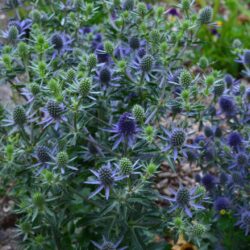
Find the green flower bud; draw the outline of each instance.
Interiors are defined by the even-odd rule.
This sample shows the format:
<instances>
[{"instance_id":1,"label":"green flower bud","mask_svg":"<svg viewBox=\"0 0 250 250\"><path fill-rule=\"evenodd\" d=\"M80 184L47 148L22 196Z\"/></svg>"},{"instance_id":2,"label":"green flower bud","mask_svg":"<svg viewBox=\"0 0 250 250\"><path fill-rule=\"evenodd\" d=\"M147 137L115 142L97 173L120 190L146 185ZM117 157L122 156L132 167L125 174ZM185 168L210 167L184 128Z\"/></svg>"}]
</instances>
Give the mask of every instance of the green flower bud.
<instances>
[{"instance_id":1,"label":"green flower bud","mask_svg":"<svg viewBox=\"0 0 250 250\"><path fill-rule=\"evenodd\" d=\"M208 75L210 76L207 76L205 80L207 87L209 87L213 85L215 80L214 76L212 75Z\"/></svg>"},{"instance_id":2,"label":"green flower bud","mask_svg":"<svg viewBox=\"0 0 250 250\"><path fill-rule=\"evenodd\" d=\"M88 59L87 62L87 66L91 69L95 67L97 63L97 59L95 55L96 54L90 54Z\"/></svg>"},{"instance_id":3,"label":"green flower bud","mask_svg":"<svg viewBox=\"0 0 250 250\"><path fill-rule=\"evenodd\" d=\"M190 0L182 0L181 5L182 10L185 11L189 11L191 5Z\"/></svg>"},{"instance_id":4,"label":"green flower bud","mask_svg":"<svg viewBox=\"0 0 250 250\"><path fill-rule=\"evenodd\" d=\"M19 106L15 107L15 108L13 112L13 119L15 123L16 124L21 126L25 124L27 120L26 114L24 108L22 106Z\"/></svg>"},{"instance_id":5,"label":"green flower bud","mask_svg":"<svg viewBox=\"0 0 250 250\"><path fill-rule=\"evenodd\" d=\"M139 2L137 6L137 11L139 15L144 16L147 12L147 7L145 3L141 2Z\"/></svg>"},{"instance_id":6,"label":"green flower bud","mask_svg":"<svg viewBox=\"0 0 250 250\"><path fill-rule=\"evenodd\" d=\"M81 96L87 96L89 93L91 89L91 80L89 78L85 78L87 79L84 79L80 82L79 87L79 92Z\"/></svg>"},{"instance_id":7,"label":"green flower bud","mask_svg":"<svg viewBox=\"0 0 250 250\"><path fill-rule=\"evenodd\" d=\"M45 62L44 61L40 61L40 63L39 61L37 66L39 74L43 79L46 75L47 67L47 66Z\"/></svg>"},{"instance_id":8,"label":"green flower bud","mask_svg":"<svg viewBox=\"0 0 250 250\"><path fill-rule=\"evenodd\" d=\"M200 24L208 24L212 21L213 15L213 9L209 6L206 7L202 9L201 10L199 14L199 19L198 19Z\"/></svg>"},{"instance_id":9,"label":"green flower bud","mask_svg":"<svg viewBox=\"0 0 250 250\"><path fill-rule=\"evenodd\" d=\"M129 159L124 157L124 159L123 157L120 161L120 167L122 174L127 175L129 175L132 171L133 170L132 163Z\"/></svg>"},{"instance_id":10,"label":"green flower bud","mask_svg":"<svg viewBox=\"0 0 250 250\"><path fill-rule=\"evenodd\" d=\"M242 43L239 39L235 39L233 42L232 47L236 49L238 49L242 47Z\"/></svg>"},{"instance_id":11,"label":"green flower bud","mask_svg":"<svg viewBox=\"0 0 250 250\"><path fill-rule=\"evenodd\" d=\"M114 50L114 46L113 45L110 41L106 41L104 44L104 48L107 53L112 55Z\"/></svg>"},{"instance_id":12,"label":"green flower bud","mask_svg":"<svg viewBox=\"0 0 250 250\"><path fill-rule=\"evenodd\" d=\"M2 60L7 70L11 70L12 68L12 59L10 55L6 54L5 54L3 55L2 56Z\"/></svg>"},{"instance_id":13,"label":"green flower bud","mask_svg":"<svg viewBox=\"0 0 250 250\"><path fill-rule=\"evenodd\" d=\"M19 33L19 32L16 26L12 25L9 27L8 36L8 40L13 43L14 42L17 40Z\"/></svg>"},{"instance_id":14,"label":"green flower bud","mask_svg":"<svg viewBox=\"0 0 250 250\"><path fill-rule=\"evenodd\" d=\"M27 44L23 42L20 42L18 45L18 53L21 58L24 59L28 57L29 51Z\"/></svg>"},{"instance_id":15,"label":"green flower bud","mask_svg":"<svg viewBox=\"0 0 250 250\"><path fill-rule=\"evenodd\" d=\"M199 61L199 65L202 69L206 69L209 65L209 63L208 59L204 56L202 57L201 57Z\"/></svg>"},{"instance_id":16,"label":"green flower bud","mask_svg":"<svg viewBox=\"0 0 250 250\"><path fill-rule=\"evenodd\" d=\"M40 11L36 10L33 10L31 13L31 18L34 24L35 23L39 23L40 22L42 17L41 18L41 14Z\"/></svg>"},{"instance_id":17,"label":"green flower bud","mask_svg":"<svg viewBox=\"0 0 250 250\"><path fill-rule=\"evenodd\" d=\"M140 65L142 71L147 72L151 71L153 64L154 59L153 58L151 55L145 55L142 59Z\"/></svg>"},{"instance_id":18,"label":"green flower bud","mask_svg":"<svg viewBox=\"0 0 250 250\"><path fill-rule=\"evenodd\" d=\"M161 37L160 32L157 30L155 29L151 31L149 37L150 35L150 40L154 45L159 44Z\"/></svg>"},{"instance_id":19,"label":"green flower bud","mask_svg":"<svg viewBox=\"0 0 250 250\"><path fill-rule=\"evenodd\" d=\"M2 53L5 54L10 54L12 50L12 47L8 45L5 45L2 50Z\"/></svg>"},{"instance_id":20,"label":"green flower bud","mask_svg":"<svg viewBox=\"0 0 250 250\"><path fill-rule=\"evenodd\" d=\"M40 86L36 83L32 83L30 86L30 90L33 95L37 95L40 91Z\"/></svg>"},{"instance_id":21,"label":"green flower bud","mask_svg":"<svg viewBox=\"0 0 250 250\"><path fill-rule=\"evenodd\" d=\"M204 225L200 224L196 223L198 224L193 225L191 229L191 232L194 238L195 237L200 238L206 231L206 227Z\"/></svg>"},{"instance_id":22,"label":"green flower bud","mask_svg":"<svg viewBox=\"0 0 250 250\"><path fill-rule=\"evenodd\" d=\"M146 137L146 140L151 143L153 141L155 133L154 128L151 126L149 125L144 128L144 133Z\"/></svg>"},{"instance_id":23,"label":"green flower bud","mask_svg":"<svg viewBox=\"0 0 250 250\"><path fill-rule=\"evenodd\" d=\"M67 152L63 151L62 151L58 153L57 156L57 161L58 165L62 167L67 165L69 158Z\"/></svg>"},{"instance_id":24,"label":"green flower bud","mask_svg":"<svg viewBox=\"0 0 250 250\"><path fill-rule=\"evenodd\" d=\"M141 122L144 120L145 116L145 112L143 108L144 107L139 106L141 105L135 104L132 110L132 112L133 114L136 119L137 120Z\"/></svg>"},{"instance_id":25,"label":"green flower bud","mask_svg":"<svg viewBox=\"0 0 250 250\"><path fill-rule=\"evenodd\" d=\"M73 69L69 69L67 73L67 74L66 78L67 82L71 83L75 80L76 74L75 70Z\"/></svg>"},{"instance_id":26,"label":"green flower bud","mask_svg":"<svg viewBox=\"0 0 250 250\"><path fill-rule=\"evenodd\" d=\"M192 82L192 76L189 71L185 70L183 71L182 71L180 75L179 82L181 86L186 87L190 86Z\"/></svg>"},{"instance_id":27,"label":"green flower bud","mask_svg":"<svg viewBox=\"0 0 250 250\"><path fill-rule=\"evenodd\" d=\"M225 82L222 80L218 82L214 85L214 92L215 96L220 96L224 93L225 87Z\"/></svg>"}]
</instances>

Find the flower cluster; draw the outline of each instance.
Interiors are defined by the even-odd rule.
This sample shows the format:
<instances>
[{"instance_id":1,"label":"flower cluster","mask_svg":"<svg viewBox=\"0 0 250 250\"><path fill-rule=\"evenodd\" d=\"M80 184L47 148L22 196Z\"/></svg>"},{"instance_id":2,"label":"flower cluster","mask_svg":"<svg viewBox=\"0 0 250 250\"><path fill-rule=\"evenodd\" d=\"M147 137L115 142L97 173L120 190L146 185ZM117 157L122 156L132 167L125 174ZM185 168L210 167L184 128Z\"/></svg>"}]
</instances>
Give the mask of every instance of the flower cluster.
<instances>
[{"instance_id":1,"label":"flower cluster","mask_svg":"<svg viewBox=\"0 0 250 250\"><path fill-rule=\"evenodd\" d=\"M153 6L138 0L90 1L57 1L30 1L30 7L20 1L9 1L15 15L2 33L3 45L0 49L0 74L3 83L7 83L18 97L14 107L5 106L0 109L1 166L0 173L3 189L9 190L11 186L18 213L17 232L22 236L24 249L99 249L103 250L128 249L163 249L167 243L165 233L172 238L176 238L177 234L183 234L199 246L215 249L217 240L227 249L229 236L236 232L241 242L248 242L245 236L250 234L249 215L249 193L250 135L249 131L250 111L250 89L245 86L245 79L230 75L225 69L215 70L213 62L202 53L206 42L199 35L202 30L216 28L213 17L213 8L206 6L197 12L192 0L183 0L174 7L157 4ZM157 190L157 173L165 170L159 166L164 162L171 168L180 185ZM244 66L243 77L249 77L250 53L248 49L240 51L237 62ZM190 168L189 183L182 179L178 172ZM195 176L192 170L193 166L200 172Z\"/></svg>"}]
</instances>

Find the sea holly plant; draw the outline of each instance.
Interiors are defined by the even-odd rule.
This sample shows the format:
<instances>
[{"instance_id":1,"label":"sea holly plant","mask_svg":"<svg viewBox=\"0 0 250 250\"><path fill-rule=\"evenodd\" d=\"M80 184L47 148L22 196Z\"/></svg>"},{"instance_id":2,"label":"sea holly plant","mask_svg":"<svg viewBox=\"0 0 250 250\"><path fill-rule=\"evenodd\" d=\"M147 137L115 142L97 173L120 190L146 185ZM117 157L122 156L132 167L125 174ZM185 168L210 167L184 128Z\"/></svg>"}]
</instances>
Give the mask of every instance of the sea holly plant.
<instances>
[{"instance_id":1,"label":"sea holly plant","mask_svg":"<svg viewBox=\"0 0 250 250\"><path fill-rule=\"evenodd\" d=\"M170 249L172 243L181 235L202 249L215 249L220 246L243 249L249 242L245 235L249 235L249 138L250 93L243 80L229 77L225 69L214 70L212 61L202 55L204 41L197 36L204 26L214 27L212 7L207 6L197 12L193 1L183 0L175 6L151 5L138 0L90 1L53 1L46 5L41 1L31 1L27 11L20 11L27 7L18 1L12 6L16 11L7 28L2 31L3 45L0 50L1 64L0 74L2 84L8 83L22 102L15 101L13 110L7 105L1 108L0 178L5 190L12 190L8 195L15 201L14 213L19 214L16 227L17 235L22 237L21 248L26 249L160 249ZM178 176L179 169L198 167L199 173L190 177L194 180L191 185L179 178L179 186L165 188L172 192L166 194L157 189L158 174L163 171L160 165L166 161L172 172ZM242 74L247 77L248 66L247 49L235 59L246 67ZM198 50L200 57L197 61L193 60ZM229 238L237 231L237 240ZM229 230L222 229L229 224Z\"/></svg>"}]
</instances>

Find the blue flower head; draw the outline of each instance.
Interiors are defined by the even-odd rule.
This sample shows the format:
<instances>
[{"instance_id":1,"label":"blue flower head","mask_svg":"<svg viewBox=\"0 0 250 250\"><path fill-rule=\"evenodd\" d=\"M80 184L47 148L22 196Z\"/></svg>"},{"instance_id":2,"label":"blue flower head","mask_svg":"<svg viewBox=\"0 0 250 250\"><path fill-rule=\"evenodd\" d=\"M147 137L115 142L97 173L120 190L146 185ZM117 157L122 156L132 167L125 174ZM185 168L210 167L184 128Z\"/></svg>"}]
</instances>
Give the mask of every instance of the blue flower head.
<instances>
[{"instance_id":1,"label":"blue flower head","mask_svg":"<svg viewBox=\"0 0 250 250\"><path fill-rule=\"evenodd\" d=\"M196 192L197 188L193 188L190 190L185 187L181 186L180 187L177 191L171 190L175 197L173 198L162 196L163 199L169 201L174 204L173 205L172 208L170 208L169 212L171 213L172 212L179 208L180 209L184 211L189 217L193 217L192 216L191 208L196 209L204 209L204 207L197 203L196 204L196 199L202 195L200 194L196 194Z\"/></svg>"},{"instance_id":2,"label":"blue flower head","mask_svg":"<svg viewBox=\"0 0 250 250\"><path fill-rule=\"evenodd\" d=\"M228 145L233 148L237 150L238 150L241 145L243 142L241 134L237 132L233 132L229 134L227 140L228 138Z\"/></svg>"},{"instance_id":3,"label":"blue flower head","mask_svg":"<svg viewBox=\"0 0 250 250\"><path fill-rule=\"evenodd\" d=\"M131 113L127 112L125 112L125 113L121 115L117 124L116 123L111 131L110 129L110 131L116 134L110 138L114 139L112 138L117 138L115 143L113 147L113 149L116 149L119 145L122 142L126 143L129 147L132 147L134 145L139 129L134 118Z\"/></svg>"},{"instance_id":4,"label":"blue flower head","mask_svg":"<svg viewBox=\"0 0 250 250\"><path fill-rule=\"evenodd\" d=\"M106 164L108 165L104 165L98 170L100 171L90 170L94 175L98 179L94 180L87 181L84 183L89 184L97 185L99 186L94 192L90 194L89 198L91 198L100 192L104 189L105 191L105 196L107 201L109 199L110 191L112 188L116 183L118 181L122 180L128 176L120 176L118 175L118 171L117 169L113 170L110 163Z\"/></svg>"},{"instance_id":5,"label":"blue flower head","mask_svg":"<svg viewBox=\"0 0 250 250\"><path fill-rule=\"evenodd\" d=\"M201 181L205 188L209 191L213 190L216 184L216 181L214 176L210 174L205 174L207 175L204 175Z\"/></svg>"},{"instance_id":6,"label":"blue flower head","mask_svg":"<svg viewBox=\"0 0 250 250\"><path fill-rule=\"evenodd\" d=\"M226 116L231 117L235 115L235 113L236 109L235 104L232 98L228 96L221 96L219 100L219 104L222 114L223 112Z\"/></svg>"}]
</instances>

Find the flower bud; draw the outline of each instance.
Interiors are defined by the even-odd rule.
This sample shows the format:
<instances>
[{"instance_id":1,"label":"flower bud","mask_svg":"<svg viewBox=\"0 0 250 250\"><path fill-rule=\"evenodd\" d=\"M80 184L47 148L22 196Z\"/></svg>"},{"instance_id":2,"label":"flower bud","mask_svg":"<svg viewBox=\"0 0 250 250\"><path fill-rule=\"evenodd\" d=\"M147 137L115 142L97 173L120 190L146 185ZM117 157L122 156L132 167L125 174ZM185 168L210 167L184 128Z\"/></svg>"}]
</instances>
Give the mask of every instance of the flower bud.
<instances>
[{"instance_id":1,"label":"flower bud","mask_svg":"<svg viewBox=\"0 0 250 250\"><path fill-rule=\"evenodd\" d=\"M132 167L132 163L129 159L124 157L124 159L123 157L120 161L120 167L122 174L128 175L132 172L133 168Z\"/></svg>"},{"instance_id":2,"label":"flower bud","mask_svg":"<svg viewBox=\"0 0 250 250\"><path fill-rule=\"evenodd\" d=\"M91 89L91 80L89 78L85 78L87 79L84 79L80 82L79 87L79 92L81 96L87 96L89 93Z\"/></svg>"},{"instance_id":3,"label":"flower bud","mask_svg":"<svg viewBox=\"0 0 250 250\"><path fill-rule=\"evenodd\" d=\"M213 9L209 6L206 7L202 9L201 10L199 14L199 20L200 24L208 24L212 21L213 15Z\"/></svg>"},{"instance_id":4,"label":"flower bud","mask_svg":"<svg viewBox=\"0 0 250 250\"><path fill-rule=\"evenodd\" d=\"M94 54L90 54L88 59L87 62L87 66L91 69L95 67L97 63L97 59L95 55Z\"/></svg>"},{"instance_id":5,"label":"flower bud","mask_svg":"<svg viewBox=\"0 0 250 250\"><path fill-rule=\"evenodd\" d=\"M151 71L153 64L153 57L151 55L147 55L147 53L142 59L140 65L141 69L143 72L147 72Z\"/></svg>"},{"instance_id":6,"label":"flower bud","mask_svg":"<svg viewBox=\"0 0 250 250\"><path fill-rule=\"evenodd\" d=\"M22 106L19 106L15 107L15 108L13 112L13 119L15 123L16 124L20 126L24 125L26 123L27 119L25 111L23 107Z\"/></svg>"},{"instance_id":7,"label":"flower bud","mask_svg":"<svg viewBox=\"0 0 250 250\"><path fill-rule=\"evenodd\" d=\"M141 105L135 104L132 110L132 112L133 114L136 119L137 120L141 122L143 121L145 117L145 113L143 107L139 106Z\"/></svg>"},{"instance_id":8,"label":"flower bud","mask_svg":"<svg viewBox=\"0 0 250 250\"><path fill-rule=\"evenodd\" d=\"M106 41L104 44L104 48L107 53L111 55L113 54L114 48L113 44L109 41Z\"/></svg>"}]
</instances>

